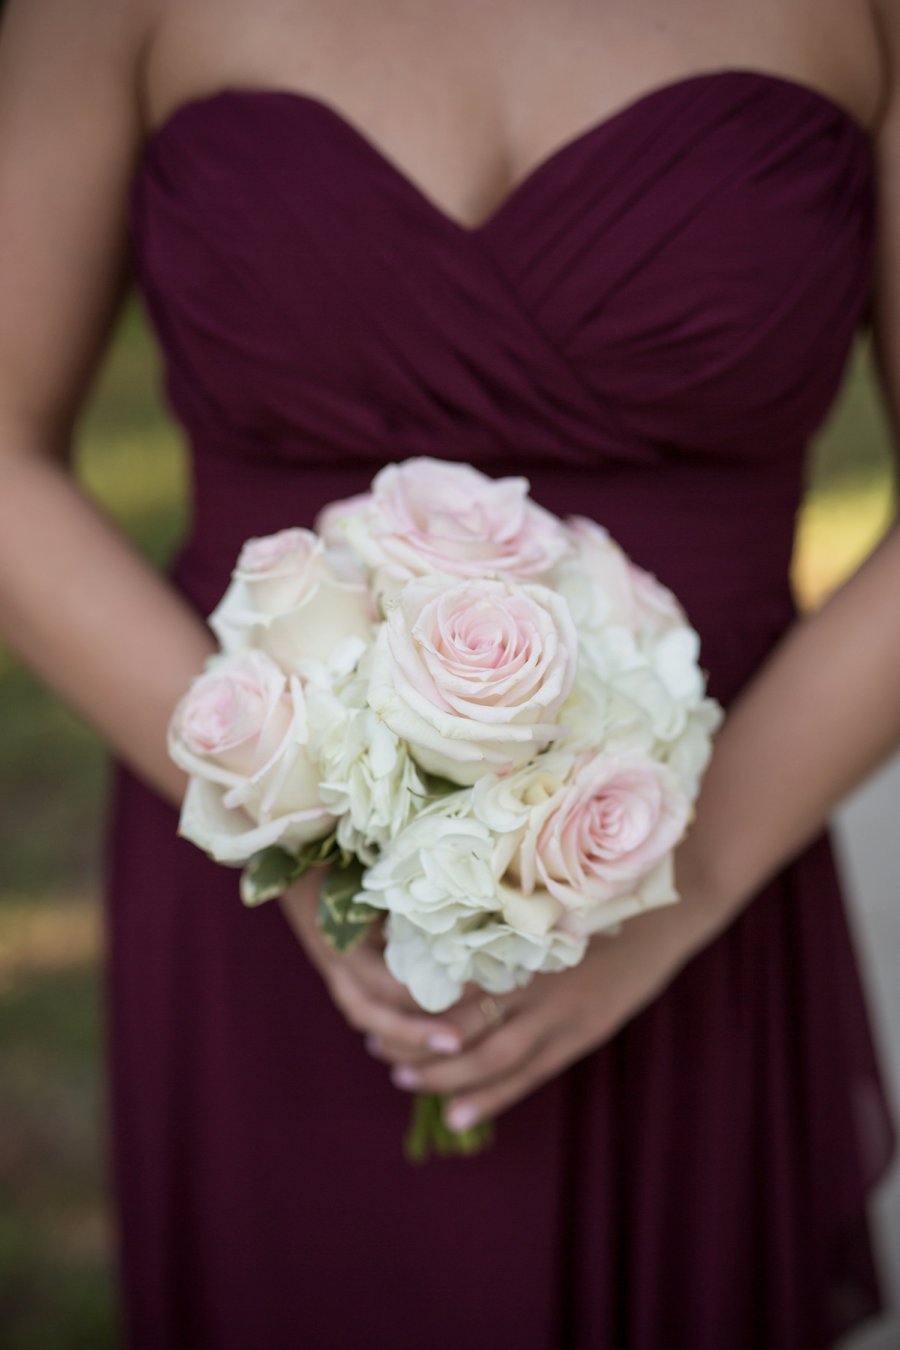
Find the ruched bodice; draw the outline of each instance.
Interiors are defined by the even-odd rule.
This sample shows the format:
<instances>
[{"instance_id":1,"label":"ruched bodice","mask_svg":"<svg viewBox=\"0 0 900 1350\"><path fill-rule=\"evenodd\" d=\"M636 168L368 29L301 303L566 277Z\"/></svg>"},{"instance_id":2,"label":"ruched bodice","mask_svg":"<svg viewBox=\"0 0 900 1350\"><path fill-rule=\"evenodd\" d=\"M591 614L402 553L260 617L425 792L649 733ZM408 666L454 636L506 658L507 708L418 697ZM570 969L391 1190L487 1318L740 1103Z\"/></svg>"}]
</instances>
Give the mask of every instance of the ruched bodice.
<instances>
[{"instance_id":1,"label":"ruched bodice","mask_svg":"<svg viewBox=\"0 0 900 1350\"><path fill-rule=\"evenodd\" d=\"M828 408L868 295L872 238L870 141L851 115L809 87L758 73L727 71L685 79L660 88L586 130L534 168L479 229L461 229L332 106L292 91L229 89L183 104L150 136L133 195L138 274L166 348L172 401L192 433L230 439L239 453L311 464L362 464L426 453L499 465L555 462L606 473L618 462L653 463L673 457L764 461L796 453Z\"/></svg>"},{"instance_id":2,"label":"ruched bodice","mask_svg":"<svg viewBox=\"0 0 900 1350\"><path fill-rule=\"evenodd\" d=\"M190 529L167 570L172 584L204 616L222 595L243 539L312 520L325 502L363 490L383 463L421 454L468 461L489 474L527 474L536 499L556 512L588 514L679 595L700 635L709 691L728 706L797 614L788 572L811 435L826 415L870 303L875 233L873 143L851 113L817 89L779 75L733 68L673 79L580 131L534 167L477 228L456 221L340 111L318 98L291 90L226 88L182 104L147 139L129 200L135 275L160 341L169 403L188 436L192 489ZM111 1111L130 1350L264 1350L511 1346L530 1350L818 1350L880 1303L863 1204L894 1143L827 830L814 840L618 1035L505 1113L496 1146L483 1156L410 1171L399 1148L409 1105L340 1017L276 905L242 908L234 874L176 835L177 813L117 761L107 850Z\"/></svg>"}]
</instances>

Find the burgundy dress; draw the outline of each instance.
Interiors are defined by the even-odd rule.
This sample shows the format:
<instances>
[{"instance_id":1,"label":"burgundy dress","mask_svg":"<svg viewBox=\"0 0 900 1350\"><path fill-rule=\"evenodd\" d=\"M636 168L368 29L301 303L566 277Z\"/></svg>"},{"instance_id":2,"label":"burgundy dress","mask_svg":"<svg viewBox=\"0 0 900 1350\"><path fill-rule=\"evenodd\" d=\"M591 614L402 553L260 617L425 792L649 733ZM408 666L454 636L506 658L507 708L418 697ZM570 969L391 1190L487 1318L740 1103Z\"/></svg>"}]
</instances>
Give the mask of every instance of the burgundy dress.
<instances>
[{"instance_id":1,"label":"burgundy dress","mask_svg":"<svg viewBox=\"0 0 900 1350\"><path fill-rule=\"evenodd\" d=\"M167 577L202 617L223 593L243 538L311 521L324 502L362 490L383 463L423 454L470 462L491 475L526 474L539 503L593 516L680 597L700 635L710 691L727 707L797 615L787 575L810 438L832 403L855 332L869 319L874 239L873 145L861 125L826 95L786 77L736 68L687 76L650 91L569 140L536 167L477 229L455 222L357 127L320 98L287 90L228 88L181 105L150 138L132 184L134 270L165 357L166 394L190 441L194 516ZM176 835L177 812L117 761L107 824L109 1101L125 1312L131 1350L751 1350L816 1350L881 1306L864 1202L893 1155L894 1135L828 832L819 835L617 1037L503 1115L496 1147L478 1158L409 1166L400 1151L410 1103L344 1022L275 903L250 911L238 899L237 876Z\"/></svg>"}]
</instances>

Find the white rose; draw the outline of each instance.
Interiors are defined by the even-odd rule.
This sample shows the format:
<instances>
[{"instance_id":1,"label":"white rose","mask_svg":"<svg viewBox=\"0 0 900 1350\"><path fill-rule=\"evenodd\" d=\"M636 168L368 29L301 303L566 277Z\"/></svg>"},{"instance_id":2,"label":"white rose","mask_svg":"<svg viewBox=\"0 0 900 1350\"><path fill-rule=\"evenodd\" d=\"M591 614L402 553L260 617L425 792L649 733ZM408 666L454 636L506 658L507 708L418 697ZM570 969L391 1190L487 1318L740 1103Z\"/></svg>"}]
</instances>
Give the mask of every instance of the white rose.
<instances>
[{"instance_id":1,"label":"white rose","mask_svg":"<svg viewBox=\"0 0 900 1350\"><path fill-rule=\"evenodd\" d=\"M328 834L335 820L319 799L319 775L307 752L306 698L299 678L287 677L264 652L251 651L213 656L176 705L166 731L169 755L190 777L182 805L178 833L190 839L220 862L242 866L255 851L276 843L289 850Z\"/></svg>"},{"instance_id":2,"label":"white rose","mask_svg":"<svg viewBox=\"0 0 900 1350\"><path fill-rule=\"evenodd\" d=\"M359 580L348 580L346 570L337 571L338 555L329 555L323 540L306 528L292 527L268 536L249 538L242 547L228 587L207 621L226 652L253 646L265 651L287 670L305 674L310 662L328 660L340 643L369 641L377 614L367 586Z\"/></svg>"},{"instance_id":3,"label":"white rose","mask_svg":"<svg viewBox=\"0 0 900 1350\"><path fill-rule=\"evenodd\" d=\"M577 758L577 750L554 747L539 755L530 763L507 775L485 775L471 790L472 814L494 833L508 838L526 826L533 810L555 796L565 784Z\"/></svg>"}]
</instances>

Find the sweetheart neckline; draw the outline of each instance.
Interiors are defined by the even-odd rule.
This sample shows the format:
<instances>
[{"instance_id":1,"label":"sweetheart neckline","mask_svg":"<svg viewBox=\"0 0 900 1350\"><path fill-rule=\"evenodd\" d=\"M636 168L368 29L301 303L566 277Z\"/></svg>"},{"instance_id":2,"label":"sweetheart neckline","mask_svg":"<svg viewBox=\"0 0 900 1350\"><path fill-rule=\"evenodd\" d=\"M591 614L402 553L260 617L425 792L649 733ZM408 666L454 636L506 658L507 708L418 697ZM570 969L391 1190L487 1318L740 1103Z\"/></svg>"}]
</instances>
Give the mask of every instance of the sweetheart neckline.
<instances>
[{"instance_id":1,"label":"sweetheart neckline","mask_svg":"<svg viewBox=\"0 0 900 1350\"><path fill-rule=\"evenodd\" d=\"M228 85L181 101L146 133L135 172L136 178L150 161L158 146L180 126L184 119L230 100L271 100L322 114L365 152L447 228L472 241L487 235L545 175L632 115L649 107L655 102L692 86L736 79L790 92L807 99L847 126L871 156L874 135L851 110L825 90L793 76L750 67L733 66L692 72L667 80L642 91L609 112L577 130L545 154L511 185L494 208L480 221L473 224L461 220L446 209L385 150L376 143L367 132L330 101L310 92L286 87Z\"/></svg>"}]
</instances>

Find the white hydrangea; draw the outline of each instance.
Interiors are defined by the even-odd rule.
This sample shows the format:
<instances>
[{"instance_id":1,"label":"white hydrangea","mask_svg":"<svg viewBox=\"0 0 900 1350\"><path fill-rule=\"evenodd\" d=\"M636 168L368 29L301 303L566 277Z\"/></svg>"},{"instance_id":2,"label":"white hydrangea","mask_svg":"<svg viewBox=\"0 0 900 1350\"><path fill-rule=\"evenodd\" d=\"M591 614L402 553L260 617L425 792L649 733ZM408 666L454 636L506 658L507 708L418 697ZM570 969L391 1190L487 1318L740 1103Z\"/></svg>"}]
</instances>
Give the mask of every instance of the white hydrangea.
<instances>
[{"instance_id":1,"label":"white hydrangea","mask_svg":"<svg viewBox=\"0 0 900 1350\"><path fill-rule=\"evenodd\" d=\"M557 748L601 744L609 752L640 748L673 767L689 796L695 798L712 749L711 739L725 715L718 701L706 695L706 678L698 663L699 636L688 626L671 626L655 636L645 634L640 644L626 628L614 625L604 629L582 632L575 685L558 718L567 730Z\"/></svg>"},{"instance_id":2,"label":"white hydrangea","mask_svg":"<svg viewBox=\"0 0 900 1350\"><path fill-rule=\"evenodd\" d=\"M308 690L310 747L321 774L319 792L322 803L338 818L337 840L342 847L356 854L367 865L375 861L381 848L401 831L424 803L426 788L405 744L366 704L371 648L353 655L344 648L344 664L322 664L315 669Z\"/></svg>"},{"instance_id":3,"label":"white hydrangea","mask_svg":"<svg viewBox=\"0 0 900 1350\"><path fill-rule=\"evenodd\" d=\"M505 992L527 982L536 971L558 971L582 959L585 939L550 928L560 910L552 900L549 915L542 896L526 897L502 882L514 837L497 835L472 813L471 789L452 793L427 807L405 828L364 876L362 899L387 912L385 961L394 976L408 987L418 1003L429 1011L440 1011L456 1001L469 980L494 993Z\"/></svg>"},{"instance_id":4,"label":"white hydrangea","mask_svg":"<svg viewBox=\"0 0 900 1350\"><path fill-rule=\"evenodd\" d=\"M506 993L529 982L534 974L558 972L578 964L584 954L587 939L556 930L540 938L512 927L501 918L485 916L460 919L439 935L428 933L402 914L390 914L386 927L385 962L395 978L407 985L416 1001L429 1012L441 1012L458 1001L466 984L470 982L493 994Z\"/></svg>"}]
</instances>

